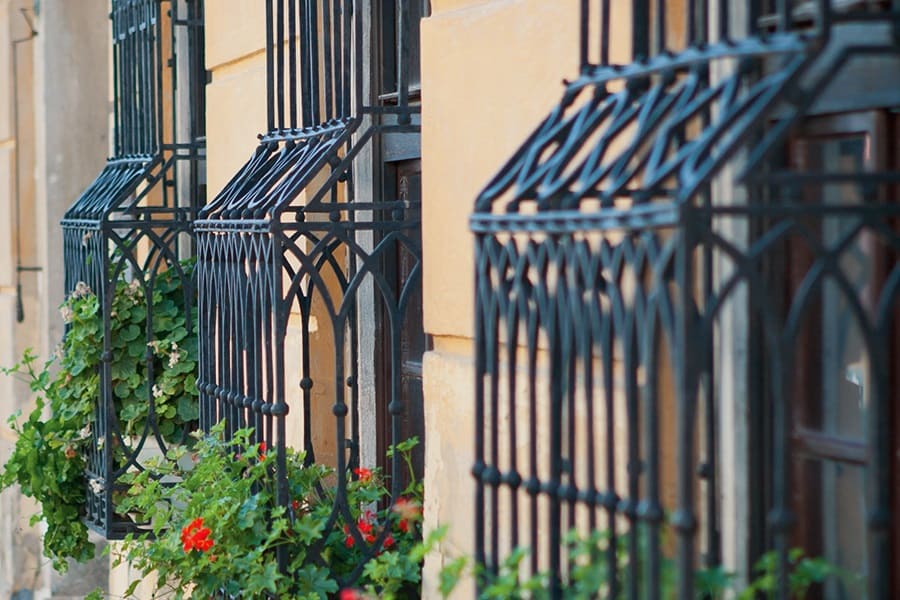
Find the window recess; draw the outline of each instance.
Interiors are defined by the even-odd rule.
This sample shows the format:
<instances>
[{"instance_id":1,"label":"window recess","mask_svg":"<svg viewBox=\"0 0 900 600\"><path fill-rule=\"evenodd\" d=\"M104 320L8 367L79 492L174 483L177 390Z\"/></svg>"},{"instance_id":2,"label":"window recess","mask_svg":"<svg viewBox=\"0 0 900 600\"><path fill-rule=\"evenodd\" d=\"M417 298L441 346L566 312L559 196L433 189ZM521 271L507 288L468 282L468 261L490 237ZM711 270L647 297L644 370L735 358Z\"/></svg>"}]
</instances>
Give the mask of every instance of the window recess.
<instances>
[{"instance_id":1,"label":"window recess","mask_svg":"<svg viewBox=\"0 0 900 600\"><path fill-rule=\"evenodd\" d=\"M360 465L362 415L359 362L374 359L359 356L361 322L380 316L379 343L385 354L386 423L375 424L386 429L390 443L400 442L407 412L402 355L406 316L421 285L420 200L417 194L403 194L373 185L361 173L372 173L372 154L381 151L384 139L419 133L420 107L409 99L418 54L410 40L421 13L411 8L412 1L358 3L342 0L266 1L267 128L251 158L201 212L196 225L199 262L201 428L226 421L226 436L243 427L254 427L255 438L283 458L287 447L300 445L307 461L331 465L337 472L331 528L352 537L365 556L351 573L339 574L342 585L358 579L367 560L379 553L388 531L367 543L346 501L347 475ZM377 102L378 90L363 83L371 77L362 60L370 51L363 31L381 6L390 4L396 56L389 90L396 94L393 102ZM397 455L385 468L393 499L400 497L403 467ZM277 502L290 508L285 460L279 459L276 469ZM383 268L389 261L401 262L407 269L399 280ZM327 533L310 549L310 560L319 564ZM279 548L283 569L288 562L283 549Z\"/></svg>"},{"instance_id":2,"label":"window recess","mask_svg":"<svg viewBox=\"0 0 900 600\"><path fill-rule=\"evenodd\" d=\"M67 293L82 292L84 283L98 297L103 331L97 402L86 469L86 523L109 539L118 539L141 528L130 516L116 513L115 498L124 490L120 478L127 470L140 469L144 458L186 441L188 432L196 428L195 397L185 390L176 398L161 397L156 386L164 371L153 350L164 315L154 313L153 296L172 286L177 315L168 315L181 320L187 333L195 330L195 286L189 270L193 247L190 225L205 197L205 176L203 20L203 0L112 0L111 11L114 120L112 154L103 170L66 212L61 223L64 237L65 287ZM116 297L127 291L146 318L136 332L117 329L113 307ZM146 349L138 358L123 356L123 335L140 340ZM161 404L180 402L187 405L176 427ZM141 385L121 385L126 362L140 374ZM123 412L124 404L139 408Z\"/></svg>"},{"instance_id":3,"label":"window recess","mask_svg":"<svg viewBox=\"0 0 900 600\"><path fill-rule=\"evenodd\" d=\"M896 595L896 485L890 472L897 446L889 364L895 351L900 277L896 163L854 161L849 145L841 169L823 168L822 162L784 163L791 133L807 124L813 107L838 92L830 84L860 69L859 57L896 60L900 17L896 10L848 10L846 3L815 2L815 24L793 18L796 3L636 0L630 3L581 2L580 73L565 85L562 98L479 196L470 224L476 240L476 559L494 574L515 546L529 547L522 577L549 571L551 597L562 597L577 564L566 534L601 531L602 597L696 597L699 569L720 567L745 573L762 553L775 551L778 598L788 598L788 551L800 538L810 506L796 505L800 451L858 463L864 446L868 462L855 475L870 491L858 500L868 519L859 544L868 547L863 593L874 599ZM831 335L825 359L806 360L808 370L863 354L846 376L865 383L865 428L845 447L792 427L804 409L802 380L823 381L822 373L798 373L805 329L821 289L838 290L828 307L853 324L854 336ZM630 22L631 61L613 65L609 31ZM789 260L784 247L788 240L804 258L793 260L792 285L771 286L772 264ZM753 503L750 530L723 518L723 503ZM725 532L734 545L752 548L740 565L722 552ZM847 25L872 28L876 35L833 35ZM753 443L735 448L736 431L746 431L749 416ZM734 498L741 481L749 483L752 499ZM817 592L843 598L832 581ZM738 336L750 353L728 353ZM880 248L874 255L856 252L857 243ZM841 186L866 192L840 195ZM842 343L856 346L841 355Z\"/></svg>"}]
</instances>

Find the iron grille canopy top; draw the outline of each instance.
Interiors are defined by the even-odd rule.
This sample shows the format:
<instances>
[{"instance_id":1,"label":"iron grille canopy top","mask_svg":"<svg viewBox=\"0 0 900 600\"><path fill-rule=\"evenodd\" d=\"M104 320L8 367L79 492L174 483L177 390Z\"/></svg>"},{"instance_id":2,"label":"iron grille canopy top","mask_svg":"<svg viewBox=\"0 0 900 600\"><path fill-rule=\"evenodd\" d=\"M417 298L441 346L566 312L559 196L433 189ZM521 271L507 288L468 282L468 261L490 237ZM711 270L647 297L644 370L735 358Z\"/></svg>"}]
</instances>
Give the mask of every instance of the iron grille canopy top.
<instances>
[{"instance_id":1,"label":"iron grille canopy top","mask_svg":"<svg viewBox=\"0 0 900 600\"><path fill-rule=\"evenodd\" d=\"M538 221L553 231L571 216L570 223L582 223L586 214L615 220L625 212L635 218L657 216L671 220L677 213L676 206L699 202L701 189L740 151L749 151L736 181L760 181L762 164L855 56L896 55L894 41L898 28L898 12L872 12L849 5L840 11L825 0L793 8L785 1L767 11L761 2L749 2L745 32L735 32L728 22L735 9L731 2L688 1L685 13L685 38L674 44L666 37L667 17L665 1L635 0L630 8L634 36L631 64L618 65L589 61L588 22L600 15L601 59L609 61L608 24L618 17L608 1L582 4L581 73L566 85L563 98L478 197L472 223L476 230L501 221L507 226L534 228ZM863 40L839 33L851 25L877 23ZM855 175L878 181L885 176L872 173Z\"/></svg>"},{"instance_id":2,"label":"iron grille canopy top","mask_svg":"<svg viewBox=\"0 0 900 600\"><path fill-rule=\"evenodd\" d=\"M396 76L397 102L393 104L374 102L363 94L363 75L360 70L363 48L362 10L354 12L352 0L330 1L325 0L276 2L266 0L267 133L259 135L260 144L248 162L202 211L198 226L202 228L217 227L214 223L243 222L278 220L286 210L297 220L303 213L332 212L336 200L335 185L348 179L352 161L378 131L413 132L419 130L412 117L420 112L419 106L410 104L410 1L399 1L397 7L398 65ZM316 175L328 167L332 171L326 181L316 183L312 196L306 199L301 207L296 204L297 197L311 185ZM372 206L346 201L340 210L370 210ZM374 116L373 126L358 133L356 141L350 142L368 115Z\"/></svg>"}]
</instances>

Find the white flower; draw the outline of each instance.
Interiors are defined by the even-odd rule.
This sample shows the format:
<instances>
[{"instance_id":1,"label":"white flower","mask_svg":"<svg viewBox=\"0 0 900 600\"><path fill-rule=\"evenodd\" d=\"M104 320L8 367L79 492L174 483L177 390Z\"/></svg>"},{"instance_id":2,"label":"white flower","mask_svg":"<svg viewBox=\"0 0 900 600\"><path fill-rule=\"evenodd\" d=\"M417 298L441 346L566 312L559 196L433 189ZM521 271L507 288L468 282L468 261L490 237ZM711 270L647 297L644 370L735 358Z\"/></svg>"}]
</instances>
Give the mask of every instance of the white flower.
<instances>
[{"instance_id":1,"label":"white flower","mask_svg":"<svg viewBox=\"0 0 900 600\"><path fill-rule=\"evenodd\" d=\"M64 305L60 308L60 312L64 323L70 323L74 317L74 313L68 305Z\"/></svg>"},{"instance_id":2,"label":"white flower","mask_svg":"<svg viewBox=\"0 0 900 600\"><path fill-rule=\"evenodd\" d=\"M73 298L79 298L87 296L91 294L92 292L89 286L84 282L78 281L72 294Z\"/></svg>"},{"instance_id":3,"label":"white flower","mask_svg":"<svg viewBox=\"0 0 900 600\"><path fill-rule=\"evenodd\" d=\"M174 368L178 364L181 355L178 351L174 351L169 354L168 368Z\"/></svg>"},{"instance_id":4,"label":"white flower","mask_svg":"<svg viewBox=\"0 0 900 600\"><path fill-rule=\"evenodd\" d=\"M162 397L165 393L157 386L159 385L154 384L152 388L152 393L154 398L158 398Z\"/></svg>"},{"instance_id":5,"label":"white flower","mask_svg":"<svg viewBox=\"0 0 900 600\"><path fill-rule=\"evenodd\" d=\"M104 491L104 487L101 481L92 477L89 481L89 485L92 491L96 494L100 494Z\"/></svg>"}]
</instances>

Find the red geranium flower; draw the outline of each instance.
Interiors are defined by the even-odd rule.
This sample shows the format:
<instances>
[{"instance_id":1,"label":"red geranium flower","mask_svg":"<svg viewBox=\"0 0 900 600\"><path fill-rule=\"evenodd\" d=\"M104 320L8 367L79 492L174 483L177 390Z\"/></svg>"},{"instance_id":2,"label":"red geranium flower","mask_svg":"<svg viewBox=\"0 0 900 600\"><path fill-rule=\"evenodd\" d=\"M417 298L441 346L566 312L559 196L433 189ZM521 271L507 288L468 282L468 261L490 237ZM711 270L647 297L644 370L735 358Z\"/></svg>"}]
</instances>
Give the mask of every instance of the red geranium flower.
<instances>
[{"instance_id":1,"label":"red geranium flower","mask_svg":"<svg viewBox=\"0 0 900 600\"><path fill-rule=\"evenodd\" d=\"M395 541L392 535L388 534L384 541L383 546L386 550L390 548L394 545Z\"/></svg>"},{"instance_id":2,"label":"red geranium flower","mask_svg":"<svg viewBox=\"0 0 900 600\"><path fill-rule=\"evenodd\" d=\"M345 588L340 591L339 596L339 600L363 600L364 596L357 590L350 588Z\"/></svg>"},{"instance_id":3,"label":"red geranium flower","mask_svg":"<svg viewBox=\"0 0 900 600\"><path fill-rule=\"evenodd\" d=\"M349 524L345 524L343 529L345 536L345 546L348 548L352 548L355 544L355 539L350 533L350 529Z\"/></svg>"},{"instance_id":4,"label":"red geranium flower","mask_svg":"<svg viewBox=\"0 0 900 600\"><path fill-rule=\"evenodd\" d=\"M410 521L416 522L421 517L422 509L419 503L406 497L399 497L394 504L393 510L400 518L398 525L398 529L404 533L408 533L410 529Z\"/></svg>"},{"instance_id":5,"label":"red geranium flower","mask_svg":"<svg viewBox=\"0 0 900 600\"><path fill-rule=\"evenodd\" d=\"M206 552L212 548L214 544L213 540L209 538L211 531L209 528L203 526L203 518L199 516L182 529L180 537L184 551L187 552L196 549L202 552Z\"/></svg>"},{"instance_id":6,"label":"red geranium flower","mask_svg":"<svg viewBox=\"0 0 900 600\"><path fill-rule=\"evenodd\" d=\"M261 461L265 461L266 457L265 453L267 449L267 445L265 441L261 441L259 444L259 460Z\"/></svg>"},{"instance_id":7,"label":"red geranium flower","mask_svg":"<svg viewBox=\"0 0 900 600\"><path fill-rule=\"evenodd\" d=\"M354 474L358 477L361 483L367 483L371 481L372 477L372 473L369 469L362 467L353 469Z\"/></svg>"}]
</instances>

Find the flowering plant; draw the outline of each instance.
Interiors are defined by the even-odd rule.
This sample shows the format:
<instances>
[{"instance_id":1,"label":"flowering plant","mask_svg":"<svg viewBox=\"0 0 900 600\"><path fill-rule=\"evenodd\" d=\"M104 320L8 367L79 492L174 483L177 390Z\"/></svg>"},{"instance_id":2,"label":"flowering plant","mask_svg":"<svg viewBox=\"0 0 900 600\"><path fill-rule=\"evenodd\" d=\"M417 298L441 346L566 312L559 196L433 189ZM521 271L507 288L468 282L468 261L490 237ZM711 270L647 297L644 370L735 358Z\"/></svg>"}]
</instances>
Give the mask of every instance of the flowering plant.
<instances>
[{"instance_id":1,"label":"flowering plant","mask_svg":"<svg viewBox=\"0 0 900 600\"><path fill-rule=\"evenodd\" d=\"M91 444L99 388L104 329L100 298L84 283L78 283L60 309L68 332L52 358L41 364L36 354L28 349L19 363L0 372L25 379L36 396L35 408L24 422L18 423L18 412L7 420L18 437L13 453L0 470L0 490L18 483L25 495L35 498L42 509L31 521L45 520L44 551L60 572L66 570L66 557L84 562L95 554L81 519L86 490L84 453ZM150 294L139 280L117 280L109 317L111 340L110 374L116 414L123 436L140 434L146 427L148 416L148 391L154 395L158 430L165 440L175 442L189 440L188 433L197 427L198 407L196 386L197 360L196 327L188 332L184 293L174 268L156 277ZM148 349L156 380L152 390L148 390ZM148 312L155 338L148 346L146 338ZM112 457L120 463L124 458L124 449L118 446ZM193 264L185 261L180 267L188 278ZM102 446L103 437L95 442Z\"/></svg>"},{"instance_id":2,"label":"flowering plant","mask_svg":"<svg viewBox=\"0 0 900 600\"><path fill-rule=\"evenodd\" d=\"M337 500L336 487L342 475L325 466L307 463L303 454L286 449L288 504L279 505L272 473L277 457L262 444L254 444L251 429L238 430L229 441L224 441L222 423L194 446L195 465L187 472L178 467L185 450L178 447L146 471L130 475L130 492L123 504L148 516L153 532L128 536L116 561L126 561L147 576L155 572L158 592L171 593L174 598L191 597L302 598L362 597L363 592L383 598L404 597L418 586L422 559L437 537L421 542L421 483L414 479L392 504L379 469L358 468L344 475L347 493ZM175 475L182 480L165 494L169 501L163 502L162 478ZM396 447L407 462L415 439ZM339 582L353 580L356 588L343 591Z\"/></svg>"}]
</instances>

